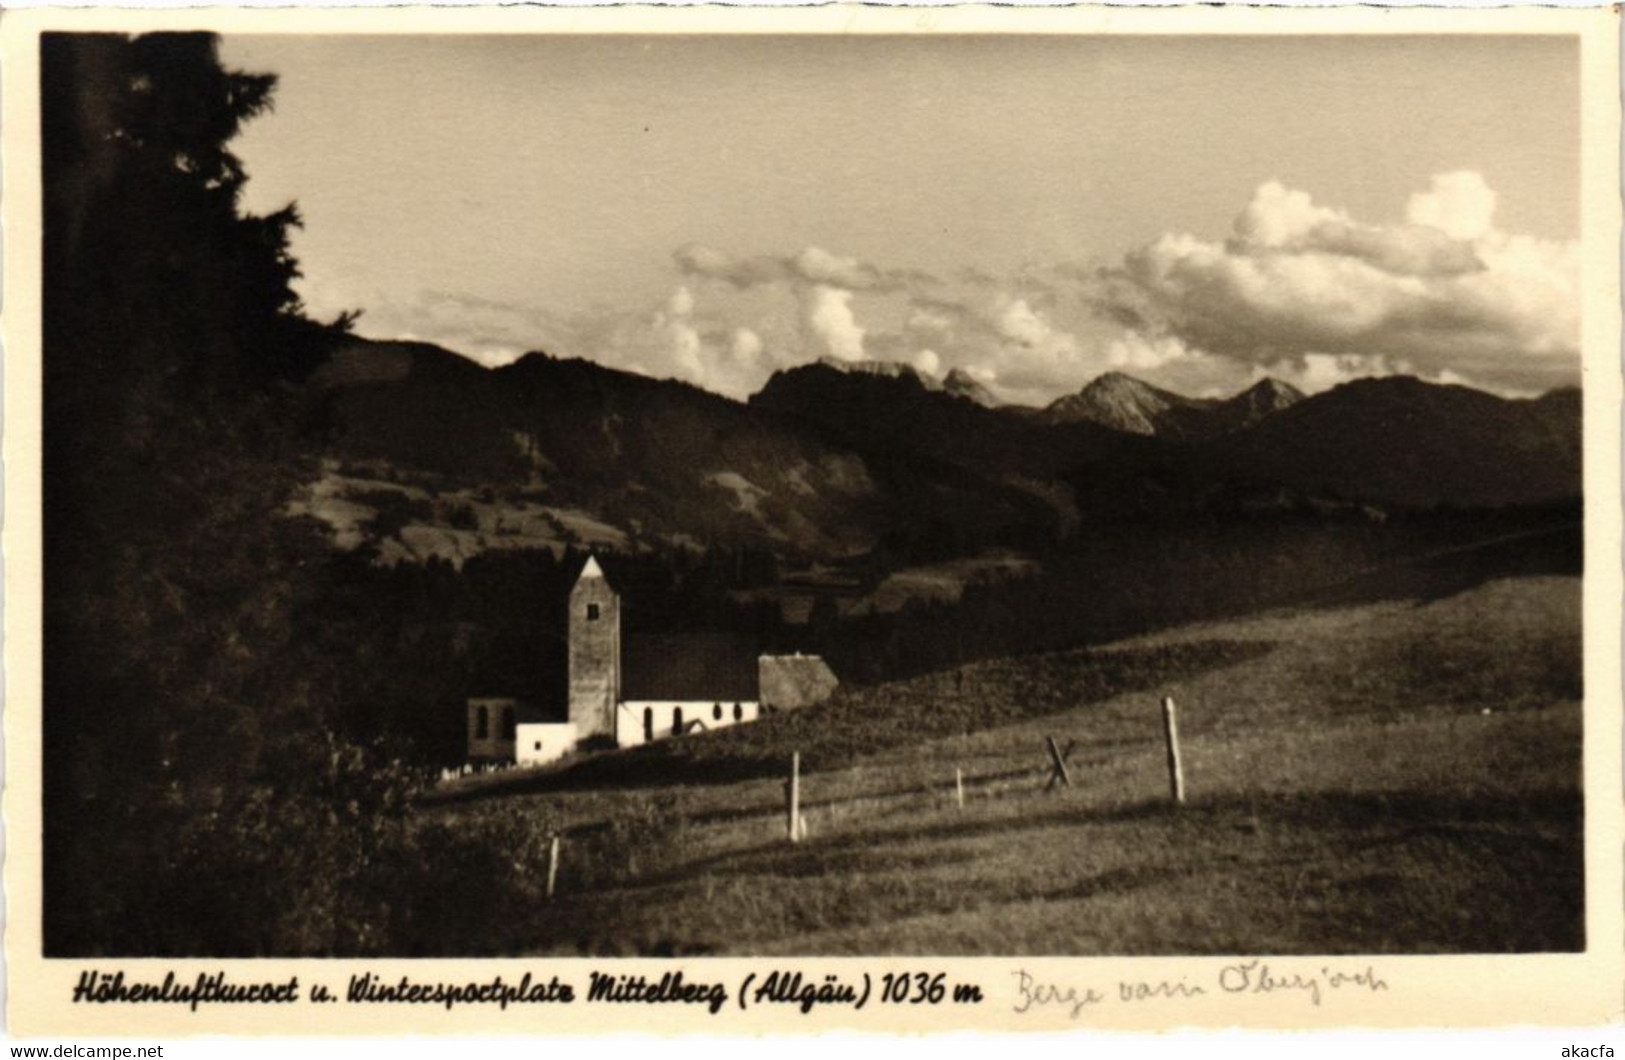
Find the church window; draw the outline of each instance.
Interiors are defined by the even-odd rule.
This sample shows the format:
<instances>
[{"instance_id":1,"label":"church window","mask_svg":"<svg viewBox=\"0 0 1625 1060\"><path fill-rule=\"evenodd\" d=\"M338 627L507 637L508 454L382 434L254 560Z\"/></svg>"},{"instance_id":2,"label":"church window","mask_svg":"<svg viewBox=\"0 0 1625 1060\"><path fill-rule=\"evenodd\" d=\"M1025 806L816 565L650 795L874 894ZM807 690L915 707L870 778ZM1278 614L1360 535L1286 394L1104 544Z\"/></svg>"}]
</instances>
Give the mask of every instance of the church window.
<instances>
[{"instance_id":1,"label":"church window","mask_svg":"<svg viewBox=\"0 0 1625 1060\"><path fill-rule=\"evenodd\" d=\"M683 715L683 711L681 707L674 708L672 733L678 736L682 735L684 730Z\"/></svg>"},{"instance_id":2,"label":"church window","mask_svg":"<svg viewBox=\"0 0 1625 1060\"><path fill-rule=\"evenodd\" d=\"M487 706L482 705L477 708L475 738L481 740L487 739L489 734L489 718Z\"/></svg>"},{"instance_id":3,"label":"church window","mask_svg":"<svg viewBox=\"0 0 1625 1060\"><path fill-rule=\"evenodd\" d=\"M713 705L713 720L718 721L722 721L723 713L721 703Z\"/></svg>"},{"instance_id":4,"label":"church window","mask_svg":"<svg viewBox=\"0 0 1625 1060\"><path fill-rule=\"evenodd\" d=\"M595 621L599 619L600 615L600 606L596 603L589 603L587 606L587 619L590 621Z\"/></svg>"},{"instance_id":5,"label":"church window","mask_svg":"<svg viewBox=\"0 0 1625 1060\"><path fill-rule=\"evenodd\" d=\"M735 703L733 709L733 715L736 722L743 720L743 711L742 704Z\"/></svg>"},{"instance_id":6,"label":"church window","mask_svg":"<svg viewBox=\"0 0 1625 1060\"><path fill-rule=\"evenodd\" d=\"M644 731L644 738L645 742L654 740L654 713L652 707L646 707L644 711L643 725Z\"/></svg>"},{"instance_id":7,"label":"church window","mask_svg":"<svg viewBox=\"0 0 1625 1060\"><path fill-rule=\"evenodd\" d=\"M543 749L543 745L542 741L536 741L534 744L534 749L539 752Z\"/></svg>"},{"instance_id":8,"label":"church window","mask_svg":"<svg viewBox=\"0 0 1625 1060\"><path fill-rule=\"evenodd\" d=\"M516 738L515 712L513 706L507 706L502 709L501 721L502 729L502 740L511 741Z\"/></svg>"}]
</instances>

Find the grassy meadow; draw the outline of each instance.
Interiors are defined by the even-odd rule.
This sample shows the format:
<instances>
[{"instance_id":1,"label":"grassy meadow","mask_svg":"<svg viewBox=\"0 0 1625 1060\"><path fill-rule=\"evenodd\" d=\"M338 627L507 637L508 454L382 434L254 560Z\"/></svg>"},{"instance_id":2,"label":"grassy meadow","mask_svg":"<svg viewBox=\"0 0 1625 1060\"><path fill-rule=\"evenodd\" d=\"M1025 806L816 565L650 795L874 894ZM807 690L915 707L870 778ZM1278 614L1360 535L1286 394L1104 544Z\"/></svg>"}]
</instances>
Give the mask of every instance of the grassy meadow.
<instances>
[{"instance_id":1,"label":"grassy meadow","mask_svg":"<svg viewBox=\"0 0 1625 1060\"><path fill-rule=\"evenodd\" d=\"M472 778L446 786L418 810L414 827L439 849L452 844L467 855L456 885L439 880L443 916L402 932L426 953L624 954L893 953L946 954L1435 953L1582 949L1580 579L1532 577L1501 580L1437 599L1330 605L1186 627L1094 649L1003 659L871 688L845 690L825 706L739 728L533 771ZM1169 804L1158 702L1165 694L1178 702L1188 797L1183 809ZM806 841L786 842L783 785L791 751L802 752ZM1075 742L1071 786L1047 790L1046 737ZM557 898L544 900L547 836L564 834ZM965 773L966 805L955 805L954 770Z\"/></svg>"}]
</instances>

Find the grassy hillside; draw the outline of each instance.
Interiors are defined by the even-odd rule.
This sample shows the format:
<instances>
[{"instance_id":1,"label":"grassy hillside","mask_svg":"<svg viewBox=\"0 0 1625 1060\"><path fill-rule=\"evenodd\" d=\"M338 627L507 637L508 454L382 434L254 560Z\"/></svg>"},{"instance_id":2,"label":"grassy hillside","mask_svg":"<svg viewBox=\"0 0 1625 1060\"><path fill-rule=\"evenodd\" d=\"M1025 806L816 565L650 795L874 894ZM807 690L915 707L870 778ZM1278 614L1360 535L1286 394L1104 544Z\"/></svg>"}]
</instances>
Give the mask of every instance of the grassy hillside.
<instances>
[{"instance_id":1,"label":"grassy hillside","mask_svg":"<svg viewBox=\"0 0 1625 1060\"><path fill-rule=\"evenodd\" d=\"M829 706L671 745L641 784L607 769L486 779L461 786L424 811L417 827L507 847L498 874L468 885L467 918L418 944L458 952L621 953L911 952L926 953L1462 952L1564 950L1582 947L1578 579L1501 580L1445 599L1343 606L1201 625L1087 651L992 662L848 694ZM1164 694L1180 703L1190 804L1176 811L1166 800L1157 701ZM781 771L791 749L803 752L809 840L794 847L783 840ZM1045 792L1044 736L1077 740L1072 787ZM559 898L549 906L538 894L545 834L556 828L566 835ZM953 805L954 768L967 775L967 808Z\"/></svg>"}]
</instances>

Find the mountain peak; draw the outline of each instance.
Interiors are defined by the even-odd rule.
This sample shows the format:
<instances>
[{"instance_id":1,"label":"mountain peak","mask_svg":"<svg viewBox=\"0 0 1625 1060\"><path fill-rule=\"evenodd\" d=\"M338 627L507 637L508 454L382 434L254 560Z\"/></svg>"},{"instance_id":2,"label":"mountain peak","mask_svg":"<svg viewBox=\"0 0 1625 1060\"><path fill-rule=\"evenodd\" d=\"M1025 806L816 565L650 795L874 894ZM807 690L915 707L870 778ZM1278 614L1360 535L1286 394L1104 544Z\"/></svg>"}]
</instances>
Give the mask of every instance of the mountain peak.
<instances>
[{"instance_id":1,"label":"mountain peak","mask_svg":"<svg viewBox=\"0 0 1625 1060\"><path fill-rule=\"evenodd\" d=\"M1141 393L1158 391L1157 388L1129 374L1114 369L1100 374L1084 387L1081 392L1095 391L1100 392L1128 391Z\"/></svg>"},{"instance_id":2,"label":"mountain peak","mask_svg":"<svg viewBox=\"0 0 1625 1060\"><path fill-rule=\"evenodd\" d=\"M970 400L984 407L996 407L1000 402L989 389L968 372L960 368L956 367L951 369L943 379L942 388L948 394Z\"/></svg>"},{"instance_id":3,"label":"mountain peak","mask_svg":"<svg viewBox=\"0 0 1625 1060\"><path fill-rule=\"evenodd\" d=\"M1265 377L1246 390L1232 397L1226 404L1239 405L1255 416L1261 416L1282 410L1303 400L1305 395L1295 387L1272 377Z\"/></svg>"},{"instance_id":4,"label":"mountain peak","mask_svg":"<svg viewBox=\"0 0 1625 1060\"><path fill-rule=\"evenodd\" d=\"M1045 411L1052 423L1085 421L1130 433L1190 439L1209 438L1242 430L1304 399L1299 390L1270 376L1227 399L1194 398L1168 391L1120 371L1106 371L1076 393L1059 399Z\"/></svg>"},{"instance_id":5,"label":"mountain peak","mask_svg":"<svg viewBox=\"0 0 1625 1060\"><path fill-rule=\"evenodd\" d=\"M1128 433L1147 435L1168 433L1168 413L1172 410L1201 403L1158 388L1120 371L1109 371L1098 376L1077 393L1060 398L1048 407L1045 415L1053 422L1089 422Z\"/></svg>"},{"instance_id":6,"label":"mountain peak","mask_svg":"<svg viewBox=\"0 0 1625 1060\"><path fill-rule=\"evenodd\" d=\"M826 355L820 357L816 363L820 366L850 375L866 375L898 379L911 379L928 390L942 390L942 383L933 377L904 362L881 360L846 360Z\"/></svg>"},{"instance_id":7,"label":"mountain peak","mask_svg":"<svg viewBox=\"0 0 1625 1060\"><path fill-rule=\"evenodd\" d=\"M1242 393L1266 395L1277 398L1285 398L1293 401L1300 400L1305 396L1299 389L1272 376L1266 376Z\"/></svg>"},{"instance_id":8,"label":"mountain peak","mask_svg":"<svg viewBox=\"0 0 1625 1060\"><path fill-rule=\"evenodd\" d=\"M1148 385L1136 377L1115 369L1098 374L1092 382L1102 384L1113 384L1130 383L1142 386Z\"/></svg>"}]
</instances>

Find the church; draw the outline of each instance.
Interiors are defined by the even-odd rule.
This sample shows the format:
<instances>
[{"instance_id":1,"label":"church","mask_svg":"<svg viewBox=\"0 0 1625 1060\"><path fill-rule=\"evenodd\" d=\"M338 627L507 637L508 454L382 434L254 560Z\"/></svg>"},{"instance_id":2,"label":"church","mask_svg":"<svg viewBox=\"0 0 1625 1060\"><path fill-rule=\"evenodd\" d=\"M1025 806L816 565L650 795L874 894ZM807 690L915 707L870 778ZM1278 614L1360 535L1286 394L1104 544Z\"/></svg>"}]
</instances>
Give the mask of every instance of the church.
<instances>
[{"instance_id":1,"label":"church","mask_svg":"<svg viewBox=\"0 0 1625 1060\"><path fill-rule=\"evenodd\" d=\"M839 684L834 674L818 655L758 655L744 640L728 633L622 635L620 599L595 558L589 556L568 599L567 719L561 721L534 704L510 697L473 697L467 701L468 757L474 763L507 762L529 766L555 761L585 741L624 747L753 721L767 713L809 706L827 699Z\"/></svg>"}]
</instances>

